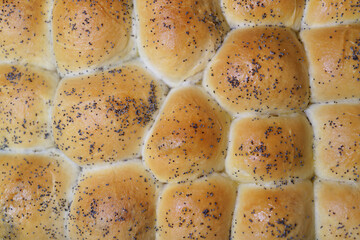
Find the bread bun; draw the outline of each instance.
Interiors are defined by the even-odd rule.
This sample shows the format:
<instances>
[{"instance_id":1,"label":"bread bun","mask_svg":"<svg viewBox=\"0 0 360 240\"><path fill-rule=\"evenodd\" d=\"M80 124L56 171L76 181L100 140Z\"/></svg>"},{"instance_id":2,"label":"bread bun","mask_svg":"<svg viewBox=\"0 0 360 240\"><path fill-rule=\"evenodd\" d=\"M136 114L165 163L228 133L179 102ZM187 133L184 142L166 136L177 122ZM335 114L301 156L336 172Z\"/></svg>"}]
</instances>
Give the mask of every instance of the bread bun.
<instances>
[{"instance_id":1,"label":"bread bun","mask_svg":"<svg viewBox=\"0 0 360 240\"><path fill-rule=\"evenodd\" d=\"M60 83L56 93L53 114L53 127L55 142L60 150L77 163L83 165L90 165L98 163L118 161L140 155L140 149L143 142L143 136L153 120L154 116L162 102L165 90L162 84L137 63L130 63L121 67L91 75L64 79Z\"/></svg>"},{"instance_id":2,"label":"bread bun","mask_svg":"<svg viewBox=\"0 0 360 240\"><path fill-rule=\"evenodd\" d=\"M156 198L157 190L154 181L148 172L146 172L142 164L138 160L104 168L87 170L82 173L76 187L73 202L71 206L68 223L69 237L72 239L120 239L124 240L129 239L154 239L155 233L155 222Z\"/></svg>"},{"instance_id":3,"label":"bread bun","mask_svg":"<svg viewBox=\"0 0 360 240\"><path fill-rule=\"evenodd\" d=\"M174 0L170 1L166 0L149 1L137 0L135 5L138 22L138 26L137 31L139 52L144 61L170 86L174 86L200 72L215 53L215 52L229 28L221 13L221 10L217 0ZM198 77L192 80L198 80Z\"/></svg>"},{"instance_id":4,"label":"bread bun","mask_svg":"<svg viewBox=\"0 0 360 240\"><path fill-rule=\"evenodd\" d=\"M76 179L78 172L77 166L57 156L52 156L41 154L32 154L28 155L16 154L0 154L0 204L1 208L0 215L0 239L37 239L41 240L54 239L65 239L65 233L64 229L65 221L65 215L68 207L70 190Z\"/></svg>"},{"instance_id":5,"label":"bread bun","mask_svg":"<svg viewBox=\"0 0 360 240\"><path fill-rule=\"evenodd\" d=\"M234 114L245 112L281 113L304 110L307 107L309 99L309 88L307 64L304 50L294 33L290 29L275 27L258 27L256 28L238 29L231 32L228 36L223 45L208 66L204 75L203 85L225 109Z\"/></svg>"},{"instance_id":6,"label":"bread bun","mask_svg":"<svg viewBox=\"0 0 360 240\"><path fill-rule=\"evenodd\" d=\"M315 201L316 223L315 222L316 229L316 239L320 240L335 239L333 240L348 239L357 239L360 235L360 208L359 204L360 194L360 184L345 184L340 182L324 181L319 181L315 183Z\"/></svg>"},{"instance_id":7,"label":"bread bun","mask_svg":"<svg viewBox=\"0 0 360 240\"><path fill-rule=\"evenodd\" d=\"M236 180L243 182L257 182L259 183L272 181L276 183L289 181L296 179L305 179L310 178L313 174L312 141L312 130L305 116L298 114L294 114L289 116L269 117L261 117L251 116L238 119L232 123L228 155L226 161L226 172Z\"/></svg>"},{"instance_id":8,"label":"bread bun","mask_svg":"<svg viewBox=\"0 0 360 240\"><path fill-rule=\"evenodd\" d=\"M229 239L229 235L233 210L236 194L236 185L228 179L220 175L216 174L195 181L179 184L170 184L166 186L161 194L157 209L157 231L156 239L160 240L197 239Z\"/></svg>"},{"instance_id":9,"label":"bread bun","mask_svg":"<svg viewBox=\"0 0 360 240\"><path fill-rule=\"evenodd\" d=\"M49 118L52 104L52 98L55 92L58 81L58 77L53 73L37 68L18 65L10 65L4 64L0 66L0 149L31 149L47 148L54 145L51 130L51 122Z\"/></svg>"},{"instance_id":10,"label":"bread bun","mask_svg":"<svg viewBox=\"0 0 360 240\"><path fill-rule=\"evenodd\" d=\"M325 104L323 105L312 105L307 111L308 116L312 124L314 131L314 154L316 175L322 178L327 179L346 181L359 181L360 169L360 153L359 149L360 137L360 104Z\"/></svg>"},{"instance_id":11,"label":"bread bun","mask_svg":"<svg viewBox=\"0 0 360 240\"><path fill-rule=\"evenodd\" d=\"M66 74L80 72L86 72L94 68L99 67L125 59L134 46L131 39L132 29L132 1L128 0L114 1L115 0L105 1L71 1L55 0L54 4L52 25L53 31L53 43L54 51L58 68L61 74Z\"/></svg>"},{"instance_id":12,"label":"bread bun","mask_svg":"<svg viewBox=\"0 0 360 240\"><path fill-rule=\"evenodd\" d=\"M147 165L160 181L169 182L189 180L210 172L223 170L225 157L229 124L231 120L228 114L222 111L220 107L199 87L181 87L170 92L158 117L145 142L143 154L144 161Z\"/></svg>"},{"instance_id":13,"label":"bread bun","mask_svg":"<svg viewBox=\"0 0 360 240\"><path fill-rule=\"evenodd\" d=\"M305 0L283 0L271 1L267 0L255 1L222 0L221 0L223 12L230 26L234 28L239 27L255 26L268 25L273 25L290 27L295 29L299 29L303 12L305 5Z\"/></svg>"},{"instance_id":14,"label":"bread bun","mask_svg":"<svg viewBox=\"0 0 360 240\"><path fill-rule=\"evenodd\" d=\"M232 239L242 240L251 239L263 240L276 239L293 239L314 240L314 225L313 202L313 187L311 181L302 182L278 188L274 188L269 186L265 188L252 184L248 184L240 185L238 191L238 196L235 209L232 231Z\"/></svg>"},{"instance_id":15,"label":"bread bun","mask_svg":"<svg viewBox=\"0 0 360 240\"><path fill-rule=\"evenodd\" d=\"M301 37L308 55L311 76L310 78L312 98L312 102L319 102L339 100L355 98L360 99L360 72L359 68L360 50L360 25L343 26L313 29L309 30L305 30L301 32Z\"/></svg>"}]
</instances>

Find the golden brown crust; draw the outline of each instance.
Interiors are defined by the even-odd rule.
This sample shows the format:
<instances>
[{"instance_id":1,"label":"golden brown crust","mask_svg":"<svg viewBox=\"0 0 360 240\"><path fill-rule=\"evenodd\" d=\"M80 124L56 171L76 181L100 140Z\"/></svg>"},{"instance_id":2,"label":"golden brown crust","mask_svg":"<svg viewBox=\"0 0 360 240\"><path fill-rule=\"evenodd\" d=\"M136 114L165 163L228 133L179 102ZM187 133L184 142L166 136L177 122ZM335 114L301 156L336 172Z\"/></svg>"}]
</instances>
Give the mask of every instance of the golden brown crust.
<instances>
[{"instance_id":1,"label":"golden brown crust","mask_svg":"<svg viewBox=\"0 0 360 240\"><path fill-rule=\"evenodd\" d=\"M0 155L0 239L37 239L41 240L56 239L65 239L64 227L65 223L64 216L69 203L67 196L69 190L75 181L77 173L77 169L74 165L69 163L58 157L51 157L43 155Z\"/></svg>"},{"instance_id":2,"label":"golden brown crust","mask_svg":"<svg viewBox=\"0 0 360 240\"><path fill-rule=\"evenodd\" d=\"M146 0L136 1L136 8L138 20L138 42L139 52L142 57L152 69L160 75L169 85L173 86L203 70L207 63L214 54L228 30L228 26L221 13L220 6L216 0L162 0L154 1Z\"/></svg>"},{"instance_id":3,"label":"golden brown crust","mask_svg":"<svg viewBox=\"0 0 360 240\"><path fill-rule=\"evenodd\" d=\"M353 239L358 239L360 235L360 187L357 183L356 185L345 184L338 182L330 182L323 181L315 183L315 193L316 231L316 239L321 240L326 240L330 239L334 240Z\"/></svg>"},{"instance_id":4,"label":"golden brown crust","mask_svg":"<svg viewBox=\"0 0 360 240\"><path fill-rule=\"evenodd\" d=\"M305 179L311 177L313 173L312 142L312 130L310 125L305 116L298 114L279 117L247 117L236 120L232 125L231 130L229 149L226 161L226 172L235 179L242 182L270 182L268 181L281 182L297 179Z\"/></svg>"},{"instance_id":5,"label":"golden brown crust","mask_svg":"<svg viewBox=\"0 0 360 240\"><path fill-rule=\"evenodd\" d=\"M53 145L53 140L51 133L50 107L52 106L52 99L55 92L58 81L55 74L39 69L26 67L18 65L0 65L0 149L6 149L11 148L15 149L24 148L45 148Z\"/></svg>"},{"instance_id":6,"label":"golden brown crust","mask_svg":"<svg viewBox=\"0 0 360 240\"><path fill-rule=\"evenodd\" d=\"M88 70L92 68L103 66L105 64L117 61L123 58L129 53L131 46L130 36L132 31L132 1L126 0L120 0L98 1L93 0L85 1L75 1L55 0L53 12L53 34L54 50L59 71L63 74Z\"/></svg>"},{"instance_id":7,"label":"golden brown crust","mask_svg":"<svg viewBox=\"0 0 360 240\"><path fill-rule=\"evenodd\" d=\"M50 28L49 23L51 16L51 2L47 0L24 0L22 1L10 0L0 2L0 60L6 62L12 62L17 61L21 63L28 63L50 69L55 69L50 42Z\"/></svg>"},{"instance_id":8,"label":"golden brown crust","mask_svg":"<svg viewBox=\"0 0 360 240\"><path fill-rule=\"evenodd\" d=\"M191 182L180 184L171 184L167 185L161 194L157 209L157 239L161 240L200 239L229 239L229 235L233 210L236 196L236 185L228 179L216 174L211 176Z\"/></svg>"},{"instance_id":9,"label":"golden brown crust","mask_svg":"<svg viewBox=\"0 0 360 240\"><path fill-rule=\"evenodd\" d=\"M222 9L231 27L253 26L270 25L275 25L282 26L291 27L295 29L299 29L303 12L305 5L305 0L263 0L259 1L249 0L245 1L241 0L222 0Z\"/></svg>"},{"instance_id":10,"label":"golden brown crust","mask_svg":"<svg viewBox=\"0 0 360 240\"><path fill-rule=\"evenodd\" d=\"M271 27L256 27L258 28L240 29L231 32L218 52L209 65L205 73L203 84L214 96L225 109L235 114L243 112L252 111L267 113L275 112L280 113L302 110L307 107L309 99L309 89L307 65L304 50L294 33L290 30L285 28Z\"/></svg>"},{"instance_id":11,"label":"golden brown crust","mask_svg":"<svg viewBox=\"0 0 360 240\"><path fill-rule=\"evenodd\" d=\"M308 0L305 12L304 13L304 20L303 27L311 26L309 27L334 25L355 23L359 22L360 18L360 8L359 1L351 0Z\"/></svg>"},{"instance_id":12,"label":"golden brown crust","mask_svg":"<svg viewBox=\"0 0 360 240\"><path fill-rule=\"evenodd\" d=\"M315 140L314 141L314 149L315 169L316 175L322 178L338 180L359 181L360 169L360 153L359 149L360 137L360 104L327 104L323 105L312 105L307 111L307 113L314 129Z\"/></svg>"},{"instance_id":13,"label":"golden brown crust","mask_svg":"<svg viewBox=\"0 0 360 240\"><path fill-rule=\"evenodd\" d=\"M156 186L150 175L144 168L140 162L127 162L127 163L98 170L90 170L86 171L81 175L78 185L75 190L74 200L71 206L68 223L69 235L70 239L119 239L124 240L129 239L154 239L155 236Z\"/></svg>"},{"instance_id":14,"label":"golden brown crust","mask_svg":"<svg viewBox=\"0 0 360 240\"><path fill-rule=\"evenodd\" d=\"M352 98L356 98L360 99L360 72L359 68L360 54L360 26L356 25L345 26L305 30L301 32L301 36L308 54L311 78L312 101L316 102L338 100Z\"/></svg>"},{"instance_id":15,"label":"golden brown crust","mask_svg":"<svg viewBox=\"0 0 360 240\"><path fill-rule=\"evenodd\" d=\"M121 67L91 75L65 79L61 81L56 94L53 115L53 127L55 142L60 149L76 163L90 165L96 163L117 161L139 155L140 147L143 142L143 136L162 102L164 91L163 85L158 82L145 69L138 65L130 63Z\"/></svg>"},{"instance_id":16,"label":"golden brown crust","mask_svg":"<svg viewBox=\"0 0 360 240\"><path fill-rule=\"evenodd\" d=\"M227 113L222 111L220 107L200 88L196 87L183 87L175 90L170 93L157 119L146 140L143 153L143 157L145 162L159 180L170 182L188 180L194 179L200 175L215 171L221 171L224 167L224 161L226 150L228 130L231 119Z\"/></svg>"},{"instance_id":17,"label":"golden brown crust","mask_svg":"<svg viewBox=\"0 0 360 240\"><path fill-rule=\"evenodd\" d=\"M236 204L232 229L232 237L237 240L254 239L261 240L284 239L291 239L314 240L313 191L312 183L309 180L304 182L293 184L279 188L265 188L251 184L240 185L238 192L238 196Z\"/></svg>"}]
</instances>

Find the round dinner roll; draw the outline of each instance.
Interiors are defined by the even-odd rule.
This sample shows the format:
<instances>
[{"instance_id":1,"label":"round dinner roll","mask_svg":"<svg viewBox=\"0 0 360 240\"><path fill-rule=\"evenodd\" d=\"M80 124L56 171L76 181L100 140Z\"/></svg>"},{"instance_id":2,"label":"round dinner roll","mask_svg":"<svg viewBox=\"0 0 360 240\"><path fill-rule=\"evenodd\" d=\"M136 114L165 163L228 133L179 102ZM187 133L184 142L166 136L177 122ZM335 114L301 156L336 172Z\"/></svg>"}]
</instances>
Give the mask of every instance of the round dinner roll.
<instances>
[{"instance_id":1,"label":"round dinner roll","mask_svg":"<svg viewBox=\"0 0 360 240\"><path fill-rule=\"evenodd\" d=\"M135 161L124 163L114 166L98 169L85 170L81 175L78 184L75 189L74 199L70 207L70 212L68 222L68 230L70 239L101 239L134 240L132 239L146 240L155 239L155 222L157 191L155 181L148 172L147 173L140 162Z\"/></svg>"},{"instance_id":2,"label":"round dinner roll","mask_svg":"<svg viewBox=\"0 0 360 240\"><path fill-rule=\"evenodd\" d=\"M54 95L58 81L57 76L53 73L37 68L27 66L13 65L0 65L0 149L47 148L54 145L51 130L51 126L50 113Z\"/></svg>"},{"instance_id":3,"label":"round dinner roll","mask_svg":"<svg viewBox=\"0 0 360 240\"><path fill-rule=\"evenodd\" d=\"M236 196L236 185L229 179L218 174L214 174L205 178L199 179L193 182L177 184L175 183L166 185L160 197L157 207L157 225L156 240L162 240L201 239L213 240L218 239L229 239L231 222Z\"/></svg>"},{"instance_id":4,"label":"round dinner roll","mask_svg":"<svg viewBox=\"0 0 360 240\"><path fill-rule=\"evenodd\" d=\"M239 29L235 30L230 33L224 43L210 63L205 71L203 85L216 99L225 109L234 114L245 112L280 113L290 112L303 110L307 107L309 99L309 89L307 63L304 49L294 33L290 29L277 27L255 27L257 28Z\"/></svg>"},{"instance_id":5,"label":"round dinner roll","mask_svg":"<svg viewBox=\"0 0 360 240\"><path fill-rule=\"evenodd\" d=\"M360 104L325 104L323 105L313 105L306 111L313 127L315 136L314 145L315 172L317 176L326 179L349 181L360 181L360 153L359 149L360 139Z\"/></svg>"},{"instance_id":6,"label":"round dinner roll","mask_svg":"<svg viewBox=\"0 0 360 240\"><path fill-rule=\"evenodd\" d=\"M360 99L360 25L349 25L343 26L305 30L301 32L301 37L308 55L310 69L311 97L313 102L321 102L355 98Z\"/></svg>"},{"instance_id":7,"label":"round dinner roll","mask_svg":"<svg viewBox=\"0 0 360 240\"><path fill-rule=\"evenodd\" d=\"M262 116L264 117L250 116L241 118L234 121L231 127L229 149L226 161L226 172L237 181L246 182L268 182L272 181L276 184L291 181L295 179L305 179L310 178L313 174L313 166L312 145L313 135L311 126L304 115L300 114L295 114L286 116Z\"/></svg>"},{"instance_id":8,"label":"round dinner roll","mask_svg":"<svg viewBox=\"0 0 360 240\"><path fill-rule=\"evenodd\" d=\"M295 29L299 29L303 12L305 5L305 0L265 0L255 1L233 0L221 0L222 5L222 9L226 18L226 19L232 28L241 27L251 26L272 25L291 27Z\"/></svg>"},{"instance_id":9,"label":"round dinner roll","mask_svg":"<svg viewBox=\"0 0 360 240\"><path fill-rule=\"evenodd\" d=\"M320 27L334 25L345 24L356 23L360 22L360 2L357 0L307 0L306 8L304 14L303 22L302 27Z\"/></svg>"},{"instance_id":10,"label":"round dinner roll","mask_svg":"<svg viewBox=\"0 0 360 240\"><path fill-rule=\"evenodd\" d=\"M255 239L258 240L272 240L279 239L314 240L313 187L311 182L307 180L299 183L287 185L279 188L269 186L265 188L254 184L245 184L239 186L232 228L232 239L241 240Z\"/></svg>"},{"instance_id":11,"label":"round dinner roll","mask_svg":"<svg viewBox=\"0 0 360 240\"><path fill-rule=\"evenodd\" d=\"M50 0L24 0L20 1L12 0L8 0L0 2L0 62L15 63L15 62L23 64L28 63L48 69L55 69L55 64L51 46L50 27L52 4Z\"/></svg>"},{"instance_id":12,"label":"round dinner roll","mask_svg":"<svg viewBox=\"0 0 360 240\"><path fill-rule=\"evenodd\" d=\"M159 0L155 1L135 0L135 7L138 21L137 22L138 47L140 55L147 64L155 72L170 86L175 86L190 77L195 78L191 80L198 80L201 76L195 77L193 76L202 71L221 43L229 28L221 12L220 5L217 0Z\"/></svg>"},{"instance_id":13,"label":"round dinner roll","mask_svg":"<svg viewBox=\"0 0 360 240\"><path fill-rule=\"evenodd\" d=\"M0 215L0 239L8 240L15 239L36 239L40 240L57 239L65 239L65 214L68 209L69 199L69 195L71 188L75 182L78 172L78 168L74 164L64 160L60 157L53 154L49 155L32 154L30 155L6 154L0 154L0 204L1 208Z\"/></svg>"},{"instance_id":14,"label":"round dinner roll","mask_svg":"<svg viewBox=\"0 0 360 240\"><path fill-rule=\"evenodd\" d=\"M139 155L143 142L143 138L160 106L165 93L165 87L137 62L133 62L114 69L101 72L95 74L63 79L60 83L56 93L53 114L53 129L56 146L70 158L77 163L83 165L91 165L96 163L111 162L121 160Z\"/></svg>"},{"instance_id":15,"label":"round dinner roll","mask_svg":"<svg viewBox=\"0 0 360 240\"><path fill-rule=\"evenodd\" d=\"M131 37L132 31L132 15L133 5L132 0L117 0L99 1L91 0L87 1L79 0L55 0L54 4L52 25L53 31L53 43L54 51L59 72L63 74L82 72L87 72L92 69L120 61L126 59L129 53L130 55L135 43Z\"/></svg>"},{"instance_id":16,"label":"round dinner roll","mask_svg":"<svg viewBox=\"0 0 360 240\"><path fill-rule=\"evenodd\" d=\"M217 103L203 90L199 87L194 87L188 86L175 89L169 94L160 113L146 139L144 144L143 157L146 164L160 181L167 182L181 181L194 179L200 175L215 171L219 171L223 170L226 151L228 131L229 125L231 120L229 115L221 110Z\"/></svg>"}]
</instances>

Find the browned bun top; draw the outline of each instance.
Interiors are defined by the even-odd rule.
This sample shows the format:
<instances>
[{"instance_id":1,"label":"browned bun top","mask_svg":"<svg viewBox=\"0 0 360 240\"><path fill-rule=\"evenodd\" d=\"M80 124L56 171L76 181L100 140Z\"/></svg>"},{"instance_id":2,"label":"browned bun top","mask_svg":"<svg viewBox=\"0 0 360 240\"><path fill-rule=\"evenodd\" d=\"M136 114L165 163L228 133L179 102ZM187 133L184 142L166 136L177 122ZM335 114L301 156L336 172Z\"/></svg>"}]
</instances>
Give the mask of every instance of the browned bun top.
<instances>
[{"instance_id":1,"label":"browned bun top","mask_svg":"<svg viewBox=\"0 0 360 240\"><path fill-rule=\"evenodd\" d=\"M357 0L308 0L306 8L304 15L303 24L304 27L311 26L309 27L318 26L325 26L342 24L355 23L360 22L360 2Z\"/></svg>"},{"instance_id":2,"label":"browned bun top","mask_svg":"<svg viewBox=\"0 0 360 240\"><path fill-rule=\"evenodd\" d=\"M193 179L200 175L214 171L221 171L224 167L224 160L226 151L227 139L229 124L231 119L227 113L222 111L220 107L215 103L205 91L198 87L183 87L173 90L168 96L159 116L149 134L146 140L143 153L143 157L145 162L159 180L172 182Z\"/></svg>"},{"instance_id":3,"label":"browned bun top","mask_svg":"<svg viewBox=\"0 0 360 240\"><path fill-rule=\"evenodd\" d=\"M166 240L170 239L174 240L187 239L205 239L209 240L222 239L229 239L232 214L233 212L236 194L236 185L227 178L217 174L200 179L193 182L178 184L170 184L165 187L160 197L157 208L157 235L156 239L161 240Z\"/></svg>"},{"instance_id":4,"label":"browned bun top","mask_svg":"<svg viewBox=\"0 0 360 240\"><path fill-rule=\"evenodd\" d=\"M0 149L39 148L53 146L53 140L51 132L50 108L52 105L52 98L55 92L58 81L56 75L47 71L41 69L26 67L18 65L0 65Z\"/></svg>"},{"instance_id":5,"label":"browned bun top","mask_svg":"<svg viewBox=\"0 0 360 240\"><path fill-rule=\"evenodd\" d=\"M311 78L311 85L312 101L317 102L339 100L352 98L356 98L360 99L360 25L349 25L345 26L312 29L302 31L301 36L308 54Z\"/></svg>"},{"instance_id":6,"label":"browned bun top","mask_svg":"<svg viewBox=\"0 0 360 240\"><path fill-rule=\"evenodd\" d=\"M231 27L253 26L266 25L276 25L290 27L297 29L299 29L303 12L305 5L305 0L264 0L256 1L230 0L222 0L222 9Z\"/></svg>"},{"instance_id":7,"label":"browned bun top","mask_svg":"<svg viewBox=\"0 0 360 240\"><path fill-rule=\"evenodd\" d=\"M65 79L61 81L56 93L53 114L53 127L55 142L60 150L77 163L84 165L90 165L96 163L116 161L139 155L140 150L143 140L143 136L162 102L164 91L163 85L154 78L146 70L136 63L130 63L121 67L91 75Z\"/></svg>"},{"instance_id":8,"label":"browned bun top","mask_svg":"<svg viewBox=\"0 0 360 240\"><path fill-rule=\"evenodd\" d=\"M280 113L303 110L307 107L309 99L309 86L307 66L304 49L293 32L289 29L276 27L255 27L257 28L239 29L235 30L229 34L223 45L208 66L204 76L203 86L209 90L225 109L235 114L251 111L266 113Z\"/></svg>"},{"instance_id":9,"label":"browned bun top","mask_svg":"<svg viewBox=\"0 0 360 240\"><path fill-rule=\"evenodd\" d=\"M280 182L297 179L303 179L310 178L313 174L313 167L312 144L313 135L311 127L305 116L298 114L294 114L289 116L267 117L245 117L234 121L232 125L231 130L229 149L226 162L226 172L236 180L244 182L270 182L268 181Z\"/></svg>"},{"instance_id":10,"label":"browned bun top","mask_svg":"<svg viewBox=\"0 0 360 240\"><path fill-rule=\"evenodd\" d=\"M138 45L140 54L150 67L164 79L169 85L173 86L201 71L214 54L228 30L228 26L221 13L219 3L215 0L167 0L147 1L143 0L141 1L136 1L136 9L138 20Z\"/></svg>"},{"instance_id":11,"label":"browned bun top","mask_svg":"<svg viewBox=\"0 0 360 240\"><path fill-rule=\"evenodd\" d=\"M131 46L130 38L132 30L132 1L128 0L112 0L106 1L88 0L55 0L53 12L53 35L54 49L56 60L60 73L69 73L83 71L122 59L129 53Z\"/></svg>"},{"instance_id":12,"label":"browned bun top","mask_svg":"<svg viewBox=\"0 0 360 240\"><path fill-rule=\"evenodd\" d=\"M0 61L9 62L17 61L23 63L29 63L33 65L41 66L48 69L55 69L50 42L50 30L51 6L51 2L47 0L24 0L20 1L12 0L5 0L0 2Z\"/></svg>"},{"instance_id":13,"label":"browned bun top","mask_svg":"<svg viewBox=\"0 0 360 240\"><path fill-rule=\"evenodd\" d=\"M87 170L82 173L75 191L73 202L71 206L68 223L69 237L72 239L113 239L130 240L134 239L145 240L155 238L155 220L156 186L149 173L147 173L140 162L127 162L127 163L96 170Z\"/></svg>"},{"instance_id":14,"label":"browned bun top","mask_svg":"<svg viewBox=\"0 0 360 240\"><path fill-rule=\"evenodd\" d=\"M69 163L58 157L51 157L43 155L12 155L0 155L0 239L37 239L41 240L56 239L65 239L64 230L65 221L64 217L69 203L67 195L76 178L77 173L77 169L74 165Z\"/></svg>"},{"instance_id":15,"label":"browned bun top","mask_svg":"<svg viewBox=\"0 0 360 240\"><path fill-rule=\"evenodd\" d=\"M360 104L325 104L323 105L312 105L307 111L307 113L313 126L315 139L314 146L315 171L317 176L327 179L353 181L360 181L360 153L359 149L360 139Z\"/></svg>"},{"instance_id":16,"label":"browned bun top","mask_svg":"<svg viewBox=\"0 0 360 240\"><path fill-rule=\"evenodd\" d=\"M264 240L287 239L291 239L314 240L314 225L313 202L313 187L311 181L305 181L299 183L288 185L281 188L263 187L252 184L248 184L240 185L238 192L238 196L236 204L232 229L232 238L241 240L249 239Z\"/></svg>"}]
</instances>

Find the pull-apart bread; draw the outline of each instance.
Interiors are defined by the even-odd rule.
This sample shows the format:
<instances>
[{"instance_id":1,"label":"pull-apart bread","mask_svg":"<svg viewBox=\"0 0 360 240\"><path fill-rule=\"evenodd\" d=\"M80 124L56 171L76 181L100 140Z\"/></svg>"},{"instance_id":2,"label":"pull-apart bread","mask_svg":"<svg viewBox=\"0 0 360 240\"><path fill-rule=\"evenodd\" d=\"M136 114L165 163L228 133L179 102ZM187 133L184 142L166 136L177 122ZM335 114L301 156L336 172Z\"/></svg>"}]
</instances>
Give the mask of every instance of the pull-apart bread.
<instances>
[{"instance_id":1,"label":"pull-apart bread","mask_svg":"<svg viewBox=\"0 0 360 240\"><path fill-rule=\"evenodd\" d=\"M0 12L0 240L201 240L337 240L360 240L360 1L353 0L22 0L2 0Z\"/></svg>"}]
</instances>

